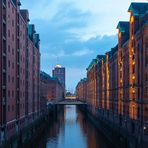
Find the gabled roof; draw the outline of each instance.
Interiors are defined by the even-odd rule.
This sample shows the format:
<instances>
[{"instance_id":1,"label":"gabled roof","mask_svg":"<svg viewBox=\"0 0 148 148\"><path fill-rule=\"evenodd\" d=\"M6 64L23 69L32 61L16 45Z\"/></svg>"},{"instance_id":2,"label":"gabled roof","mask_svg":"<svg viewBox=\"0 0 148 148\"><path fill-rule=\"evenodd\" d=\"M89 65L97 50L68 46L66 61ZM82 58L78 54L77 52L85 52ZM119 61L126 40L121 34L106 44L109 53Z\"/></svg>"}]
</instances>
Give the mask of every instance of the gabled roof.
<instances>
[{"instance_id":1,"label":"gabled roof","mask_svg":"<svg viewBox=\"0 0 148 148\"><path fill-rule=\"evenodd\" d=\"M118 51L118 44L113 48L111 49L111 53L112 55Z\"/></svg>"},{"instance_id":2,"label":"gabled roof","mask_svg":"<svg viewBox=\"0 0 148 148\"><path fill-rule=\"evenodd\" d=\"M60 84L62 87L62 85L56 77L52 77L46 73L42 71L40 71L40 79L45 81L51 83L51 82Z\"/></svg>"},{"instance_id":3,"label":"gabled roof","mask_svg":"<svg viewBox=\"0 0 148 148\"><path fill-rule=\"evenodd\" d=\"M97 55L96 60L97 58L97 62L99 62L107 56L104 55Z\"/></svg>"},{"instance_id":4,"label":"gabled roof","mask_svg":"<svg viewBox=\"0 0 148 148\"><path fill-rule=\"evenodd\" d=\"M52 79L51 76L46 73L42 71L40 71L40 77L45 79L50 80Z\"/></svg>"},{"instance_id":5,"label":"gabled roof","mask_svg":"<svg viewBox=\"0 0 148 148\"><path fill-rule=\"evenodd\" d=\"M34 40L36 48L39 49L40 39L39 34L34 34Z\"/></svg>"},{"instance_id":6,"label":"gabled roof","mask_svg":"<svg viewBox=\"0 0 148 148\"><path fill-rule=\"evenodd\" d=\"M34 34L36 33L35 29L35 25L33 24L29 24L28 27L28 31L29 37L34 43Z\"/></svg>"},{"instance_id":7,"label":"gabled roof","mask_svg":"<svg viewBox=\"0 0 148 148\"><path fill-rule=\"evenodd\" d=\"M142 15L146 13L147 10L148 12L148 3L144 2L146 3L142 2L144 3L133 3L135 2L131 3L130 7L129 7L128 11L133 13L133 16L137 16Z\"/></svg>"},{"instance_id":8,"label":"gabled roof","mask_svg":"<svg viewBox=\"0 0 148 148\"><path fill-rule=\"evenodd\" d=\"M125 21L120 21L117 26L117 29L121 30L119 31L123 33L128 33L129 31L130 26L129 22Z\"/></svg>"},{"instance_id":9,"label":"gabled roof","mask_svg":"<svg viewBox=\"0 0 148 148\"><path fill-rule=\"evenodd\" d=\"M97 60L95 59L93 59L87 69L87 71L90 71L97 62Z\"/></svg>"},{"instance_id":10,"label":"gabled roof","mask_svg":"<svg viewBox=\"0 0 148 148\"><path fill-rule=\"evenodd\" d=\"M86 82L87 80L87 78L84 78L79 81L81 82Z\"/></svg>"},{"instance_id":11,"label":"gabled roof","mask_svg":"<svg viewBox=\"0 0 148 148\"><path fill-rule=\"evenodd\" d=\"M128 40L129 40L130 27L130 23L129 22L121 21L118 23L117 29L119 29L122 34L123 32L123 36L122 45Z\"/></svg>"}]
</instances>

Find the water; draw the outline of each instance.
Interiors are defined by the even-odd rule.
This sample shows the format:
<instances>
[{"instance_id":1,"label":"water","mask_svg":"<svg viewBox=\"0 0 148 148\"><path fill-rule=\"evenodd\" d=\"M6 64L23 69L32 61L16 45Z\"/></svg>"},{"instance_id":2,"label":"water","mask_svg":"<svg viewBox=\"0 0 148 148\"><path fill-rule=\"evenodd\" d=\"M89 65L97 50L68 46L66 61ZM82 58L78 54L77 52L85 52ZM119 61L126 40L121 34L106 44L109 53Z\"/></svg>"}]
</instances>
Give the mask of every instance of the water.
<instances>
[{"instance_id":1,"label":"water","mask_svg":"<svg viewBox=\"0 0 148 148\"><path fill-rule=\"evenodd\" d=\"M55 118L50 126L49 130L46 132L46 136L43 136L42 140L39 143L37 147L40 148L113 148L108 141L95 127L87 118L83 116L81 112L78 110L76 106L64 106L59 108L55 114Z\"/></svg>"}]
</instances>

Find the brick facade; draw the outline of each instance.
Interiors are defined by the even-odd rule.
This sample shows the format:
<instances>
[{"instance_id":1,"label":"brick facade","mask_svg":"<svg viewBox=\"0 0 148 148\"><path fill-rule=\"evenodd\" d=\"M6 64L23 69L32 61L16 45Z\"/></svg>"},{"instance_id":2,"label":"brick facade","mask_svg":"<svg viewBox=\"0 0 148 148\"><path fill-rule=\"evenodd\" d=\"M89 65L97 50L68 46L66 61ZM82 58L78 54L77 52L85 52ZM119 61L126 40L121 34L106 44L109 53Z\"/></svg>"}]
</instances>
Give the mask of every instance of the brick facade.
<instances>
[{"instance_id":1,"label":"brick facade","mask_svg":"<svg viewBox=\"0 0 148 148\"><path fill-rule=\"evenodd\" d=\"M63 99L64 99L65 88L63 86L59 81L58 79L51 77L47 74L45 72L41 72L40 75L40 97L46 99L48 101L59 101Z\"/></svg>"},{"instance_id":2,"label":"brick facade","mask_svg":"<svg viewBox=\"0 0 148 148\"><path fill-rule=\"evenodd\" d=\"M148 105L148 51L148 3L131 3L129 8L130 18L129 22L119 22L117 27L118 31L118 45L113 48L102 57L98 55L89 66L87 70L87 79L88 86L86 94L88 94L87 99L88 106L91 106L90 110L91 110L93 114L95 109L95 115L98 115L103 118L115 125L125 132L123 134L124 136L127 132L129 134L129 138L136 137L136 143L140 143L142 141L144 145L148 142ZM96 103L97 101L97 109L96 107Z\"/></svg>"},{"instance_id":3,"label":"brick facade","mask_svg":"<svg viewBox=\"0 0 148 148\"><path fill-rule=\"evenodd\" d=\"M87 79L85 78L81 80L76 87L76 90L77 98L82 101L86 102L87 100L87 92L86 94L87 90Z\"/></svg>"},{"instance_id":4,"label":"brick facade","mask_svg":"<svg viewBox=\"0 0 148 148\"><path fill-rule=\"evenodd\" d=\"M39 79L40 63L39 40L39 35L34 32L32 34L32 41L29 36L30 32L28 23L29 21L29 15L27 10L20 10L20 6L21 4L19 0L1 0L0 3L0 126L1 130L0 141L4 140L9 138L28 124L29 112L32 114L32 119L35 119L39 113ZM36 84L28 84L32 82Z\"/></svg>"}]
</instances>

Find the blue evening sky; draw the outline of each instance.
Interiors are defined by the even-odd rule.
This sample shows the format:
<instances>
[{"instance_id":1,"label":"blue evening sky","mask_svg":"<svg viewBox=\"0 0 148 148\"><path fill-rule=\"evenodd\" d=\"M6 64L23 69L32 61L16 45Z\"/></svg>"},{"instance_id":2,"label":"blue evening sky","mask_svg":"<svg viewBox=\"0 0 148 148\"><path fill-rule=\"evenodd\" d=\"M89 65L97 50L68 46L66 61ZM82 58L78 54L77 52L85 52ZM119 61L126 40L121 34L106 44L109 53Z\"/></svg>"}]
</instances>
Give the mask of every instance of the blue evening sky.
<instances>
[{"instance_id":1,"label":"blue evening sky","mask_svg":"<svg viewBox=\"0 0 148 148\"><path fill-rule=\"evenodd\" d=\"M120 20L124 21L129 20L129 14L127 11L129 6L131 2L146 2L146 0L84 0L21 0L22 5L21 8L28 8L30 15L30 23L34 23L36 26L36 30L40 33L41 43L41 70L45 71L46 73L51 74L52 69L57 63L62 65L62 66L66 67L66 80L67 90L74 91L76 85L80 79L86 76L86 69L89 64L93 58L95 58L97 54L103 54L108 51L117 44L117 33L116 26Z\"/></svg>"}]
</instances>

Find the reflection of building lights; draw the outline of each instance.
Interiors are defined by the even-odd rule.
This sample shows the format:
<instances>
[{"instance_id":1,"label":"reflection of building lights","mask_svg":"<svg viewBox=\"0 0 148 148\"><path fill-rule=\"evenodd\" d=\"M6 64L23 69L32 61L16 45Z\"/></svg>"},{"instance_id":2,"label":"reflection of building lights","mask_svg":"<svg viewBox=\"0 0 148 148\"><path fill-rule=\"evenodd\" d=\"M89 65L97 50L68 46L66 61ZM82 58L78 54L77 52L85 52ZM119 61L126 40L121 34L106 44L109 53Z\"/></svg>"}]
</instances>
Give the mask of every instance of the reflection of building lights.
<instances>
[{"instance_id":1,"label":"reflection of building lights","mask_svg":"<svg viewBox=\"0 0 148 148\"><path fill-rule=\"evenodd\" d=\"M120 84L121 83L124 81L120 80Z\"/></svg>"},{"instance_id":2,"label":"reflection of building lights","mask_svg":"<svg viewBox=\"0 0 148 148\"><path fill-rule=\"evenodd\" d=\"M142 128L145 130L148 128L145 126Z\"/></svg>"},{"instance_id":3,"label":"reflection of building lights","mask_svg":"<svg viewBox=\"0 0 148 148\"><path fill-rule=\"evenodd\" d=\"M134 36L132 34L132 40L134 40Z\"/></svg>"},{"instance_id":4,"label":"reflection of building lights","mask_svg":"<svg viewBox=\"0 0 148 148\"><path fill-rule=\"evenodd\" d=\"M132 76L133 81L135 78L135 76Z\"/></svg>"}]
</instances>

